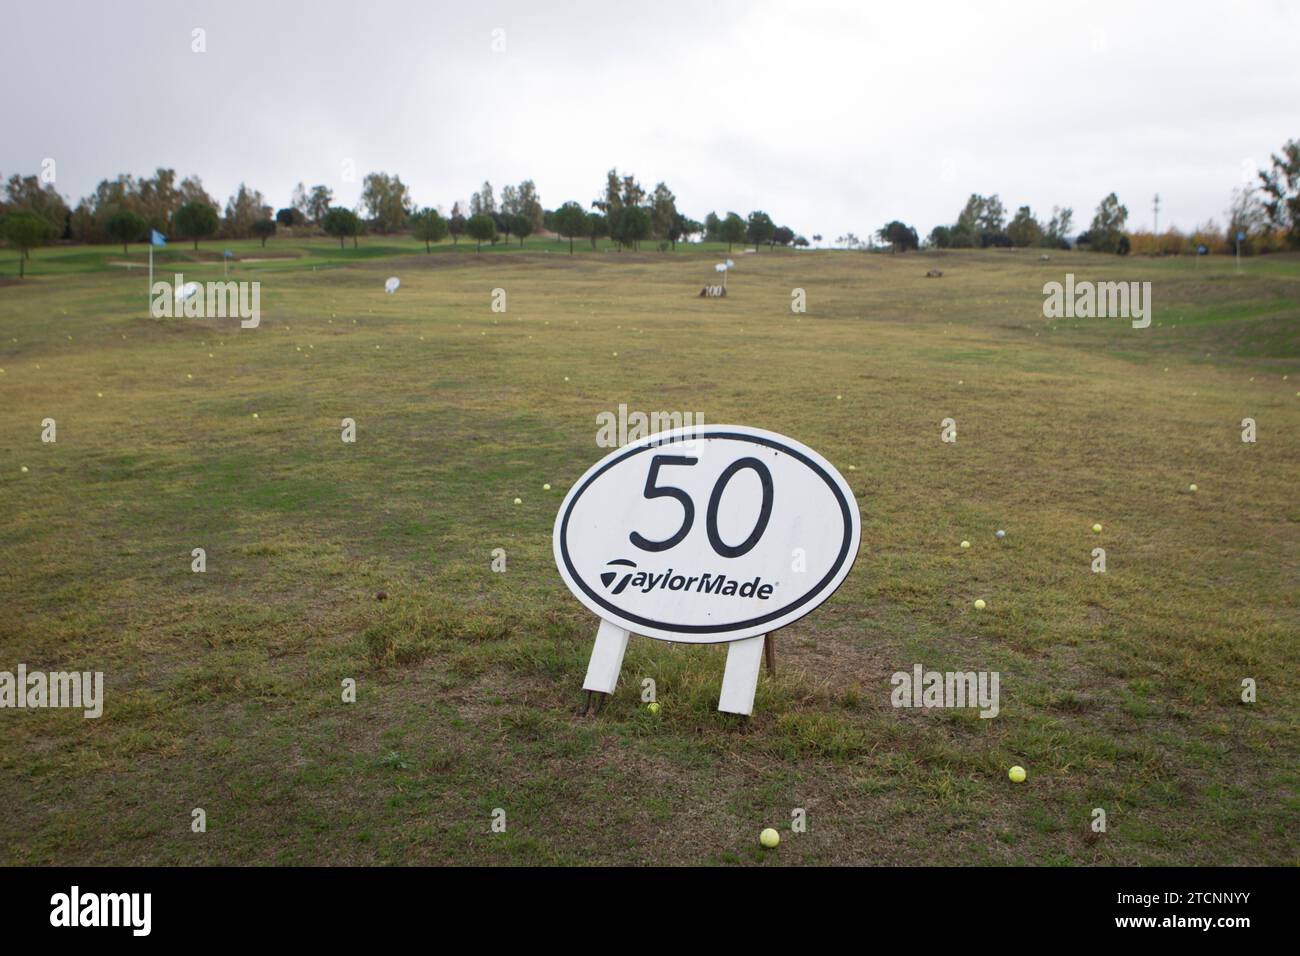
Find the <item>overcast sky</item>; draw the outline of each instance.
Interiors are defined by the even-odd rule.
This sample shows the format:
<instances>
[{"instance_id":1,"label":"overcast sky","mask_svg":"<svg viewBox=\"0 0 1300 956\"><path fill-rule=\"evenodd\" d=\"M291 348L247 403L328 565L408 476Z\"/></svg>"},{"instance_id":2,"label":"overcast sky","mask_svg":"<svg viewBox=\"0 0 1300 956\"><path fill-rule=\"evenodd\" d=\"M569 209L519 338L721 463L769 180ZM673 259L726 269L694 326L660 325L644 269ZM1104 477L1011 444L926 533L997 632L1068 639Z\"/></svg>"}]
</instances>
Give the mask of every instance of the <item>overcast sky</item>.
<instances>
[{"instance_id":1,"label":"overcast sky","mask_svg":"<svg viewBox=\"0 0 1300 956\"><path fill-rule=\"evenodd\" d=\"M999 194L1010 212L1026 202L1044 219L1055 204L1074 208L1076 230L1085 228L1098 201L1113 189L1130 209L1130 227L1150 227L1152 195L1161 195L1161 222L1187 228L1212 217L1222 223L1232 191L1289 138L1300 138L1300 4L1277 0L1147 3L711 2L441 2L426 0L44 1L9 10L0 35L0 59L5 65L0 126L0 174L35 174L46 157L57 161L57 189L73 201L120 172L149 175L160 165L198 176L220 201L245 180L276 207L287 205L295 182L329 184L341 204L355 204L363 175L376 169L400 175L418 204L449 207L490 179L495 188L532 177L547 208L597 197L609 167L633 172L648 190L663 179L689 216L762 209L803 235L866 234L897 217L921 231L953 220L969 193ZM194 29L205 30L206 52L192 53Z\"/></svg>"}]
</instances>

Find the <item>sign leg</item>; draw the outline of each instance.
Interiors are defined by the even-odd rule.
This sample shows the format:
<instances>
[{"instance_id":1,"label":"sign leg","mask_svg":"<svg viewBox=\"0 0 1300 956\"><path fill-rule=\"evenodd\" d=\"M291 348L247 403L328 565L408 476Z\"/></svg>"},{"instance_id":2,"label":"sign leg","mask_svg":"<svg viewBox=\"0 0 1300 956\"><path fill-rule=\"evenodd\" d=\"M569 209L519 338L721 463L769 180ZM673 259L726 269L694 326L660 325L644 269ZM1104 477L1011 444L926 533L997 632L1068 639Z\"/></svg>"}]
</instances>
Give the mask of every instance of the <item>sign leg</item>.
<instances>
[{"instance_id":1,"label":"sign leg","mask_svg":"<svg viewBox=\"0 0 1300 956\"><path fill-rule=\"evenodd\" d=\"M751 715L759 673L763 657L765 636L758 636L729 643L718 710L724 712Z\"/></svg>"},{"instance_id":2,"label":"sign leg","mask_svg":"<svg viewBox=\"0 0 1300 956\"><path fill-rule=\"evenodd\" d=\"M583 686L584 690L610 694L614 692L629 638L629 632L607 621L601 620Z\"/></svg>"}]
</instances>

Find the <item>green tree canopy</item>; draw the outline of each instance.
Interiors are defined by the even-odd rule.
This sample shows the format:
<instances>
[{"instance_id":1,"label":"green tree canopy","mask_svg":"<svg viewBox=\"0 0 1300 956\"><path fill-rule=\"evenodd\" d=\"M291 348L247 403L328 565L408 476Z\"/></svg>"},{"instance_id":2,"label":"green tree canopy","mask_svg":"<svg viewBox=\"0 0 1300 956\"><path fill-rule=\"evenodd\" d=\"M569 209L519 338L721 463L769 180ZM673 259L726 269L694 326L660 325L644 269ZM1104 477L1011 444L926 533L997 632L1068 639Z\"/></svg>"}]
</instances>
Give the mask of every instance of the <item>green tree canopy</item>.
<instances>
[{"instance_id":1,"label":"green tree canopy","mask_svg":"<svg viewBox=\"0 0 1300 956\"><path fill-rule=\"evenodd\" d=\"M719 230L719 239L728 243L728 252L731 252L733 244L744 241L747 227L746 221L740 217L737 213L729 212L721 224Z\"/></svg>"},{"instance_id":2,"label":"green tree canopy","mask_svg":"<svg viewBox=\"0 0 1300 956\"><path fill-rule=\"evenodd\" d=\"M411 208L409 189L398 176L380 172L367 174L363 182L361 201L369 216L375 231L384 234L399 231L405 227Z\"/></svg>"},{"instance_id":3,"label":"green tree canopy","mask_svg":"<svg viewBox=\"0 0 1300 956\"><path fill-rule=\"evenodd\" d=\"M1092 250L1105 252L1118 252L1128 213L1127 208L1120 204L1116 194L1112 192L1100 202L1095 213L1089 232L1089 245Z\"/></svg>"},{"instance_id":4,"label":"green tree canopy","mask_svg":"<svg viewBox=\"0 0 1300 956\"><path fill-rule=\"evenodd\" d=\"M1294 248L1300 248L1300 140L1290 140L1284 145L1281 155L1272 155L1272 169L1259 172L1264 196L1262 204L1271 224L1285 233L1288 245Z\"/></svg>"},{"instance_id":5,"label":"green tree canopy","mask_svg":"<svg viewBox=\"0 0 1300 956\"><path fill-rule=\"evenodd\" d=\"M519 239L521 247L528 236L532 234L534 227L532 219L529 215L521 211L513 217L511 222L513 234Z\"/></svg>"},{"instance_id":6,"label":"green tree canopy","mask_svg":"<svg viewBox=\"0 0 1300 956\"><path fill-rule=\"evenodd\" d=\"M1043 229L1034 216L1030 207L1026 205L1019 207L1015 216L1007 228L1007 233L1014 245L1018 247L1025 247L1039 245L1043 236Z\"/></svg>"},{"instance_id":7,"label":"green tree canopy","mask_svg":"<svg viewBox=\"0 0 1300 956\"><path fill-rule=\"evenodd\" d=\"M178 235L192 240L197 251L199 239L210 237L216 233L220 223L216 209L206 201L198 199L187 202L178 208L173 218L173 226Z\"/></svg>"},{"instance_id":8,"label":"green tree canopy","mask_svg":"<svg viewBox=\"0 0 1300 956\"><path fill-rule=\"evenodd\" d=\"M276 233L277 229L276 222L269 218L265 218L254 221L250 227L251 234L260 239L262 247L265 248L267 240Z\"/></svg>"},{"instance_id":9,"label":"green tree canopy","mask_svg":"<svg viewBox=\"0 0 1300 956\"><path fill-rule=\"evenodd\" d=\"M570 252L572 255L574 238L587 235L590 228L587 214L577 202L570 201L565 203L556 213L554 218L555 232L570 240Z\"/></svg>"},{"instance_id":10,"label":"green tree canopy","mask_svg":"<svg viewBox=\"0 0 1300 956\"><path fill-rule=\"evenodd\" d=\"M904 252L919 248L919 241L915 229L900 221L895 220L888 223L877 232L877 236L884 242L889 244L892 252Z\"/></svg>"},{"instance_id":11,"label":"green tree canopy","mask_svg":"<svg viewBox=\"0 0 1300 956\"><path fill-rule=\"evenodd\" d=\"M774 235L776 227L769 215L762 211L753 211L748 218L746 234L749 241L754 244L756 248L771 241Z\"/></svg>"},{"instance_id":12,"label":"green tree canopy","mask_svg":"<svg viewBox=\"0 0 1300 956\"><path fill-rule=\"evenodd\" d=\"M440 215L436 209L430 207L419 210L410 219L413 237L426 243L426 252L430 252L432 243L441 242L449 233L447 221Z\"/></svg>"},{"instance_id":13,"label":"green tree canopy","mask_svg":"<svg viewBox=\"0 0 1300 956\"><path fill-rule=\"evenodd\" d=\"M328 209L321 221L321 226L327 234L339 238L340 248L344 248L344 239L351 236L354 240L354 247L361 228L360 218L350 210L340 207Z\"/></svg>"},{"instance_id":14,"label":"green tree canopy","mask_svg":"<svg viewBox=\"0 0 1300 956\"><path fill-rule=\"evenodd\" d=\"M127 243L141 240L149 227L144 219L133 212L125 210L121 210L109 216L105 223L105 230L108 237L123 244L123 253L127 253Z\"/></svg>"},{"instance_id":15,"label":"green tree canopy","mask_svg":"<svg viewBox=\"0 0 1300 956\"><path fill-rule=\"evenodd\" d=\"M20 211L7 213L0 222L0 235L18 250L20 278L25 275L25 261L29 257L31 249L37 247L54 235L54 227L44 218L33 213Z\"/></svg>"},{"instance_id":16,"label":"green tree canopy","mask_svg":"<svg viewBox=\"0 0 1300 956\"><path fill-rule=\"evenodd\" d=\"M481 253L481 244L486 241L491 242L497 237L496 224L492 216L485 213L479 213L472 216L467 220L465 230L470 237L476 241L476 253Z\"/></svg>"}]
</instances>

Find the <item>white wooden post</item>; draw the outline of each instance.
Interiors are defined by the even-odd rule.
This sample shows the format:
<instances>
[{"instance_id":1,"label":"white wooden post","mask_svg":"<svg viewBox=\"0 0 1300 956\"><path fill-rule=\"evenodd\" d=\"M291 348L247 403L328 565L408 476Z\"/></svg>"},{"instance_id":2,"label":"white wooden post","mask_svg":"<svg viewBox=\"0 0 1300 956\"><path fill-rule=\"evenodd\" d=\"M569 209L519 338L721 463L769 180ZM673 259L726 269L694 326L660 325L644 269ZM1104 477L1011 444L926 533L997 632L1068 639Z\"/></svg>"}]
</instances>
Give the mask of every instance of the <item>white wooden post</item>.
<instances>
[{"instance_id":1,"label":"white wooden post","mask_svg":"<svg viewBox=\"0 0 1300 956\"><path fill-rule=\"evenodd\" d=\"M608 621L602 619L597 634L583 687L584 690L610 694L615 690L629 638L629 631L618 627Z\"/></svg>"},{"instance_id":2,"label":"white wooden post","mask_svg":"<svg viewBox=\"0 0 1300 956\"><path fill-rule=\"evenodd\" d=\"M722 712L751 715L764 648L764 634L754 637L732 642L729 645L718 710Z\"/></svg>"}]
</instances>

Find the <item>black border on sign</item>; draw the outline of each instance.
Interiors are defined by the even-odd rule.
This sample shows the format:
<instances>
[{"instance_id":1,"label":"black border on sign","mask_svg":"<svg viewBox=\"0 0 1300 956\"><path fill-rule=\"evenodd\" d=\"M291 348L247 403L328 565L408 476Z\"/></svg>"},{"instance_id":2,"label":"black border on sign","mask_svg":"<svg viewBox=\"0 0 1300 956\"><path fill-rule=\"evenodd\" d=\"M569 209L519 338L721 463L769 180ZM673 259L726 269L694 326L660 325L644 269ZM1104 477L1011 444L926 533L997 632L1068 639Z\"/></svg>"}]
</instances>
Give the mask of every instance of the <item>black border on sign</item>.
<instances>
[{"instance_id":1,"label":"black border on sign","mask_svg":"<svg viewBox=\"0 0 1300 956\"><path fill-rule=\"evenodd\" d=\"M825 600L839 587L821 594L848 560L845 577L856 559L856 554L849 554L853 525L848 503L841 488L820 464L795 449L766 437L735 432L709 432L694 428L691 432L647 442L612 458L590 475L569 499L560 525L560 551L571 580L575 581L588 597L623 620L675 633L692 634L724 634L764 624L797 609L819 595ZM680 625L668 624L632 614L607 601L590 587L573 565L567 547L567 526L574 506L589 485L610 468L628 458L648 450L681 441L707 440L713 438L732 439L767 446L790 455L805 464L829 486L840 506L844 529L843 541L832 567L818 583L799 598L777 610L761 616L721 627L717 625Z\"/></svg>"}]
</instances>

